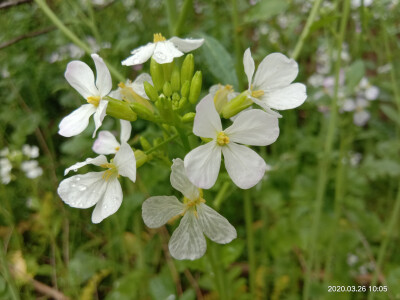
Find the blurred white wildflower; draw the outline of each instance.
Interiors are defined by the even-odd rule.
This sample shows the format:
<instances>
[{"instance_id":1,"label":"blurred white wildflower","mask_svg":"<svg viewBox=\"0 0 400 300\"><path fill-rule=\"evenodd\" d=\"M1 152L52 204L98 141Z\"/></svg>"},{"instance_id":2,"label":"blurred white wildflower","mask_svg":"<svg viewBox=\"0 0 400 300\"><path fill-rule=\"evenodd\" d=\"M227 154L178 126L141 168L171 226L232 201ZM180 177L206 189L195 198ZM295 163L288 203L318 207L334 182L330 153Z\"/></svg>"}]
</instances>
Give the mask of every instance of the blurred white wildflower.
<instances>
[{"instance_id":1,"label":"blurred white wildflower","mask_svg":"<svg viewBox=\"0 0 400 300\"><path fill-rule=\"evenodd\" d=\"M0 156L4 157L8 155L9 155L10 152L8 148L6 147L0 150Z\"/></svg>"},{"instance_id":2,"label":"blurred white wildflower","mask_svg":"<svg viewBox=\"0 0 400 300\"><path fill-rule=\"evenodd\" d=\"M271 109L284 110L295 108L301 105L307 98L305 85L300 83L292 83L298 74L298 64L293 60L280 53L272 53L265 57L258 67L255 73L255 64L250 51L249 47L244 54L243 61L245 72L247 76L249 85L248 88L249 97L257 104L270 113Z\"/></svg>"},{"instance_id":3,"label":"blurred white wildflower","mask_svg":"<svg viewBox=\"0 0 400 300\"><path fill-rule=\"evenodd\" d=\"M159 33L154 35L153 43L149 43L145 45L135 49L131 53L132 55L123 61L122 60L122 65L130 66L135 65L142 64L152 57L153 57L156 62L160 64L171 63L175 57L181 57L185 53L192 51L200 47L203 43L205 39L181 39L177 37L173 37L168 40Z\"/></svg>"},{"instance_id":4,"label":"blurred white wildflower","mask_svg":"<svg viewBox=\"0 0 400 300\"><path fill-rule=\"evenodd\" d=\"M73 61L68 64L65 76L70 85L74 88L87 100L88 104L84 104L62 120L59 125L59 134L66 137L70 137L81 133L88 125L90 116L94 114L95 130L92 137L94 137L98 129L101 125L106 113L108 102L109 101L102 99L111 92L112 85L112 81L110 73L102 58L95 54L91 54L95 64L97 76L95 81L93 72L88 65L81 61Z\"/></svg>"},{"instance_id":5,"label":"blurred white wildflower","mask_svg":"<svg viewBox=\"0 0 400 300\"><path fill-rule=\"evenodd\" d=\"M29 179L34 179L42 175L43 173L43 172L42 168L38 165L38 161L34 160L28 160L30 161L25 161L21 163L21 170L25 172L26 177L31 178Z\"/></svg>"},{"instance_id":6,"label":"blurred white wildflower","mask_svg":"<svg viewBox=\"0 0 400 300\"><path fill-rule=\"evenodd\" d=\"M92 172L82 175L75 175L61 181L57 191L60 197L64 202L72 207L79 208L88 208L96 205L92 215L92 223L98 223L114 213L118 210L122 202L123 195L121 186L118 179L120 175L128 178L134 183L136 179L136 162L133 150L127 143L122 143L120 149L116 154L113 160L109 162L103 154L95 158L89 158L70 167L65 170L65 176L71 170L77 171L80 168L88 164L92 164L107 169L106 171L98 172Z\"/></svg>"},{"instance_id":7,"label":"blurred white wildflower","mask_svg":"<svg viewBox=\"0 0 400 300\"><path fill-rule=\"evenodd\" d=\"M4 184L8 184L11 180L11 175L12 165L10 161L6 158L1 158L0 161L0 172L1 182Z\"/></svg>"},{"instance_id":8,"label":"blurred white wildflower","mask_svg":"<svg viewBox=\"0 0 400 300\"><path fill-rule=\"evenodd\" d=\"M192 150L185 157L184 162L187 175L192 183L201 188L207 189L213 186L217 179L221 162L221 153L223 153L226 170L233 181L239 188L248 189L255 185L264 175L266 168L266 163L255 151L243 145L265 146L273 143L279 135L278 118L261 110L256 109L240 113L231 126L224 130L222 128L221 120L215 107L212 95L206 95L199 103L196 107L196 115L194 120L193 133L200 137L212 139L211 141Z\"/></svg>"},{"instance_id":9,"label":"blurred white wildflower","mask_svg":"<svg viewBox=\"0 0 400 300\"><path fill-rule=\"evenodd\" d=\"M187 259L194 260L199 258L204 255L207 246L204 234L216 243L225 244L230 242L237 237L236 231L229 221L210 207L205 204L201 189L199 189L190 182L185 172L184 164L181 159L174 159L170 179L172 186L184 195L184 200L182 204L175 196L156 196L146 199L142 206L142 214L144 222L149 228L157 228L162 226L167 223L170 219L180 215L183 216L179 226L174 232L169 242L169 251L173 257L180 260Z\"/></svg>"},{"instance_id":10,"label":"blurred white wildflower","mask_svg":"<svg viewBox=\"0 0 400 300\"><path fill-rule=\"evenodd\" d=\"M39 157L39 149L38 147L34 145L32 146L25 144L24 144L22 148L22 153L25 155L29 158L35 158Z\"/></svg>"},{"instance_id":11,"label":"blurred white wildflower","mask_svg":"<svg viewBox=\"0 0 400 300\"><path fill-rule=\"evenodd\" d=\"M359 260L358 256L350 253L347 256L347 264L350 266L354 266Z\"/></svg>"},{"instance_id":12,"label":"blurred white wildflower","mask_svg":"<svg viewBox=\"0 0 400 300\"><path fill-rule=\"evenodd\" d=\"M364 7L368 7L372 5L373 1L374 0L351 0L351 4L352 8L357 8L361 7L362 4Z\"/></svg>"}]
</instances>

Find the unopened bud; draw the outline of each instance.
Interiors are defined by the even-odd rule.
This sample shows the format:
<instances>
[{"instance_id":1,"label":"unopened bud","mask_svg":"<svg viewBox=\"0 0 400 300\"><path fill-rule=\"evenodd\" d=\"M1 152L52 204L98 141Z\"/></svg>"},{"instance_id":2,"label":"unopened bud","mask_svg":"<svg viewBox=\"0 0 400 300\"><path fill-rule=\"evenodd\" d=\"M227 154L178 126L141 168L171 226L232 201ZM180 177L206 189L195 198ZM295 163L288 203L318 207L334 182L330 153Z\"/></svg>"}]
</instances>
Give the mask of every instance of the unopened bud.
<instances>
[{"instance_id":1,"label":"unopened bud","mask_svg":"<svg viewBox=\"0 0 400 300\"><path fill-rule=\"evenodd\" d=\"M193 122L193 121L195 117L195 113L194 112L191 112L187 113L183 116L181 120L182 120L183 123L188 123Z\"/></svg>"},{"instance_id":2,"label":"unopened bud","mask_svg":"<svg viewBox=\"0 0 400 300\"><path fill-rule=\"evenodd\" d=\"M164 81L164 76L163 72L162 65L158 64L152 57L150 65L150 72L154 86L155 87L157 91L161 91L163 87Z\"/></svg>"},{"instance_id":3,"label":"unopened bud","mask_svg":"<svg viewBox=\"0 0 400 300\"><path fill-rule=\"evenodd\" d=\"M231 100L230 102L226 103L223 109L222 110L222 116L227 119L230 118L238 113L243 110L247 108L253 104L253 102L248 96L248 91L244 91L236 97Z\"/></svg>"},{"instance_id":4,"label":"unopened bud","mask_svg":"<svg viewBox=\"0 0 400 300\"><path fill-rule=\"evenodd\" d=\"M164 76L164 80L166 81L170 81L171 79L171 74L174 66L174 62L170 62L172 63L168 63L162 64L162 65Z\"/></svg>"},{"instance_id":5,"label":"unopened bud","mask_svg":"<svg viewBox=\"0 0 400 300\"><path fill-rule=\"evenodd\" d=\"M181 83L180 80L180 73L178 68L176 67L175 67L172 72L171 79L171 85L173 92L179 92Z\"/></svg>"},{"instance_id":6,"label":"unopened bud","mask_svg":"<svg viewBox=\"0 0 400 300\"><path fill-rule=\"evenodd\" d=\"M183 84L187 81L189 81L190 82L193 76L194 70L194 59L193 54L188 54L185 58L182 64L181 71L181 84Z\"/></svg>"},{"instance_id":7,"label":"unopened bud","mask_svg":"<svg viewBox=\"0 0 400 300\"><path fill-rule=\"evenodd\" d=\"M186 80L182 86L181 91L181 96L184 97L188 97L189 95L190 83L187 79L187 82Z\"/></svg>"},{"instance_id":8,"label":"unopened bud","mask_svg":"<svg viewBox=\"0 0 400 300\"><path fill-rule=\"evenodd\" d=\"M108 104L106 110L106 114L113 117L129 121L136 121L137 117L137 114L130 108L129 103L125 102L126 101L108 99Z\"/></svg>"},{"instance_id":9,"label":"unopened bud","mask_svg":"<svg viewBox=\"0 0 400 300\"><path fill-rule=\"evenodd\" d=\"M146 155L143 151L139 150L135 150L134 153L136 161L136 168L142 167L141 166L145 163L146 163L148 159L148 155Z\"/></svg>"},{"instance_id":10,"label":"unopened bud","mask_svg":"<svg viewBox=\"0 0 400 300\"><path fill-rule=\"evenodd\" d=\"M167 81L166 81L163 86L163 92L166 97L170 97L172 95L172 91L171 84Z\"/></svg>"},{"instance_id":11,"label":"unopened bud","mask_svg":"<svg viewBox=\"0 0 400 300\"><path fill-rule=\"evenodd\" d=\"M133 103L131 104L130 105L131 109L137 114L139 118L150 121L155 121L155 117L152 111L150 110L145 106L141 104L137 103Z\"/></svg>"},{"instance_id":12,"label":"unopened bud","mask_svg":"<svg viewBox=\"0 0 400 300\"><path fill-rule=\"evenodd\" d=\"M224 107L228 102L228 95L233 92L233 88L231 85L228 85L224 86L220 86L216 93L215 92L214 101L215 107L218 113L221 113Z\"/></svg>"},{"instance_id":13,"label":"unopened bud","mask_svg":"<svg viewBox=\"0 0 400 300\"><path fill-rule=\"evenodd\" d=\"M182 97L179 102L179 104L178 108L181 109L188 103L186 102L188 102L186 97Z\"/></svg>"},{"instance_id":14,"label":"unopened bud","mask_svg":"<svg viewBox=\"0 0 400 300\"><path fill-rule=\"evenodd\" d=\"M144 85L144 89L146 94L149 98L150 100L154 102L157 101L158 97L158 93L154 86L152 85L148 82L144 82L143 85Z\"/></svg>"},{"instance_id":15,"label":"unopened bud","mask_svg":"<svg viewBox=\"0 0 400 300\"><path fill-rule=\"evenodd\" d=\"M201 71L197 71L193 77L190 88L189 98L189 102L193 104L195 104L199 98L202 86L202 75Z\"/></svg>"},{"instance_id":16,"label":"unopened bud","mask_svg":"<svg viewBox=\"0 0 400 300\"><path fill-rule=\"evenodd\" d=\"M141 145L143 149L144 150L146 151L152 148L150 143L149 142L144 136L140 136L139 140Z\"/></svg>"}]
</instances>

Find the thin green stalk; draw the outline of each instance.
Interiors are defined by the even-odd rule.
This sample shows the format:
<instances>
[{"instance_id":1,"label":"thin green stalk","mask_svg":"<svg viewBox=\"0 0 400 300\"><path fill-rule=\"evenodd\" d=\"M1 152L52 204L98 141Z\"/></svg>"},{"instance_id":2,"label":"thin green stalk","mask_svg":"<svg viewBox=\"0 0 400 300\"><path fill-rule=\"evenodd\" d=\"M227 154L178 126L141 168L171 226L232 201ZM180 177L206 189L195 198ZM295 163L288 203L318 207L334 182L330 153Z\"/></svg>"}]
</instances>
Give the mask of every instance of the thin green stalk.
<instances>
[{"instance_id":1,"label":"thin green stalk","mask_svg":"<svg viewBox=\"0 0 400 300\"><path fill-rule=\"evenodd\" d=\"M319 8L321 3L322 3L322 0L316 0L313 5L310 14L307 19L305 27L303 29L299 39L291 56L295 61L298 57L304 44L305 40L308 36L311 27L317 14Z\"/></svg>"},{"instance_id":2,"label":"thin green stalk","mask_svg":"<svg viewBox=\"0 0 400 300\"><path fill-rule=\"evenodd\" d=\"M239 21L237 4L237 0L231 0L231 14L233 26L234 42L235 56L236 62L235 64L236 72L238 79L239 86L239 90L242 90L244 87L244 71L242 65L242 55L243 55L240 42L239 29Z\"/></svg>"},{"instance_id":3,"label":"thin green stalk","mask_svg":"<svg viewBox=\"0 0 400 300\"><path fill-rule=\"evenodd\" d=\"M218 293L219 293L219 299L223 300L227 300L228 298L225 290L224 275L221 264L218 262L220 262L218 250L217 248L218 246L212 243L209 243L208 246L209 250L208 255L211 266L215 277L215 281Z\"/></svg>"},{"instance_id":4,"label":"thin green stalk","mask_svg":"<svg viewBox=\"0 0 400 300\"><path fill-rule=\"evenodd\" d=\"M222 186L214 200L213 205L218 211L222 203L226 196L228 190L231 185L229 181L225 181Z\"/></svg>"},{"instance_id":5,"label":"thin green stalk","mask_svg":"<svg viewBox=\"0 0 400 300\"><path fill-rule=\"evenodd\" d=\"M1 265L0 273L3 277L4 279L7 283L9 294L13 300L18 300L20 299L19 294L17 288L16 288L12 277L10 274L8 267L8 263L6 259L3 242L1 242L0 247L0 267Z\"/></svg>"},{"instance_id":6,"label":"thin green stalk","mask_svg":"<svg viewBox=\"0 0 400 300\"><path fill-rule=\"evenodd\" d=\"M149 154L153 152L166 144L173 140L179 136L178 134L175 134L172 136L160 143L150 149L146 151L145 150L145 154Z\"/></svg>"},{"instance_id":7,"label":"thin green stalk","mask_svg":"<svg viewBox=\"0 0 400 300\"><path fill-rule=\"evenodd\" d=\"M320 163L316 197L314 212L314 216L312 225L310 238L307 245L309 256L307 263L306 275L303 292L303 299L309 299L310 287L312 279L312 270L314 265L316 248L320 223L322 208L328 177L331 160L332 151L337 119L337 113L338 115L337 107L339 83L339 77L341 66L341 54L350 8L350 0L345 0L343 10L343 14L340 25L339 38L337 42L337 58L335 66L335 76L334 97L330 107L330 118L327 131L322 159Z\"/></svg>"},{"instance_id":8,"label":"thin green stalk","mask_svg":"<svg viewBox=\"0 0 400 300\"><path fill-rule=\"evenodd\" d=\"M66 27L63 23L54 13L49 7L44 0L35 0L36 4L40 7L45 14L62 33L66 35L69 39L79 47L83 49L88 55L92 54L91 48L78 37L70 30ZM120 73L111 65L105 60L104 60L113 76L118 80L124 82L125 80L124 76Z\"/></svg>"},{"instance_id":9,"label":"thin green stalk","mask_svg":"<svg viewBox=\"0 0 400 300\"><path fill-rule=\"evenodd\" d=\"M182 6L181 12L180 12L178 20L176 23L175 30L175 35L178 36L180 35L188 14L189 13L189 9L194 6L193 5L192 0L185 0Z\"/></svg>"},{"instance_id":10,"label":"thin green stalk","mask_svg":"<svg viewBox=\"0 0 400 300\"><path fill-rule=\"evenodd\" d=\"M188 137L185 133L179 126L175 126L176 129L182 142L184 147L186 151L190 151L191 150Z\"/></svg>"},{"instance_id":11,"label":"thin green stalk","mask_svg":"<svg viewBox=\"0 0 400 300\"><path fill-rule=\"evenodd\" d=\"M253 218L251 198L250 191L245 189L244 194L244 206L245 220L246 228L247 242L247 246L249 266L249 285L251 294L253 299L255 298L256 269L255 254L254 238L252 224L253 226Z\"/></svg>"}]
</instances>

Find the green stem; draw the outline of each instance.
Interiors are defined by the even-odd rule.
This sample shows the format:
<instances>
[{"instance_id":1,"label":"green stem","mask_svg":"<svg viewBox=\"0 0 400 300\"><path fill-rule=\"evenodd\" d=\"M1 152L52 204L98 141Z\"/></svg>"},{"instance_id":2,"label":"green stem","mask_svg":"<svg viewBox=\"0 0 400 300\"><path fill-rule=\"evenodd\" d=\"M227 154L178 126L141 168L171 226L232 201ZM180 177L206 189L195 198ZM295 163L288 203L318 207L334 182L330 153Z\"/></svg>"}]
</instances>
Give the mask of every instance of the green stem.
<instances>
[{"instance_id":1,"label":"green stem","mask_svg":"<svg viewBox=\"0 0 400 300\"><path fill-rule=\"evenodd\" d=\"M242 65L242 55L243 55L240 43L239 28L239 21L237 4L237 0L231 0L231 10L234 35L234 44L235 54L236 64L235 62L236 73L238 78L239 90L243 90L244 86L244 71Z\"/></svg>"},{"instance_id":2,"label":"green stem","mask_svg":"<svg viewBox=\"0 0 400 300\"><path fill-rule=\"evenodd\" d=\"M334 97L330 107L330 118L324 146L324 150L321 163L320 163L316 197L314 212L314 216L311 231L310 239L307 244L309 256L307 263L306 275L303 292L303 299L309 299L310 286L312 279L312 269L314 264L316 248L316 244L318 237L318 231L320 227L320 223L322 208L331 161L331 157L336 126L337 120L337 114L339 82L339 77L341 66L341 54L350 8L350 0L345 0L343 11L343 16L340 25L340 32L337 47L338 54L335 66L335 76Z\"/></svg>"},{"instance_id":3,"label":"green stem","mask_svg":"<svg viewBox=\"0 0 400 300\"><path fill-rule=\"evenodd\" d=\"M40 7L45 14L62 33L66 35L69 39L79 47L83 49L88 55L92 54L91 48L78 37L70 30L66 27L63 23L54 13L48 6L44 0L35 0L36 4ZM106 61L104 60L113 76L120 81L125 81L124 76L120 73L111 65Z\"/></svg>"},{"instance_id":4,"label":"green stem","mask_svg":"<svg viewBox=\"0 0 400 300\"><path fill-rule=\"evenodd\" d=\"M181 31L183 27L187 16L189 12L189 9L193 6L192 1L193 0L185 0L182 6L181 12L180 12L178 20L175 27L175 35L178 36L181 34Z\"/></svg>"},{"instance_id":5,"label":"green stem","mask_svg":"<svg viewBox=\"0 0 400 300\"><path fill-rule=\"evenodd\" d=\"M179 136L178 134L175 134L172 136L160 143L148 150L144 152L145 154L149 154L153 152L166 144L173 140Z\"/></svg>"},{"instance_id":6,"label":"green stem","mask_svg":"<svg viewBox=\"0 0 400 300\"><path fill-rule=\"evenodd\" d=\"M189 152L191 150L189 142L188 137L185 133L179 126L175 126L176 129L179 135L185 149L185 150Z\"/></svg>"},{"instance_id":7,"label":"green stem","mask_svg":"<svg viewBox=\"0 0 400 300\"><path fill-rule=\"evenodd\" d=\"M208 245L209 250L208 255L211 266L212 269L215 277L215 282L219 295L219 299L224 300L228 299L228 298L225 291L225 287L222 267L220 263L219 255L217 245L216 245L211 242Z\"/></svg>"},{"instance_id":8,"label":"green stem","mask_svg":"<svg viewBox=\"0 0 400 300\"><path fill-rule=\"evenodd\" d=\"M213 203L215 208L218 210L220 207L222 203L226 196L228 190L231 185L229 181L227 181L223 183L223 185L219 191Z\"/></svg>"},{"instance_id":9,"label":"green stem","mask_svg":"<svg viewBox=\"0 0 400 300\"><path fill-rule=\"evenodd\" d=\"M322 0L315 0L310 13L310 14L307 19L305 27L303 29L299 39L291 56L294 60L296 60L301 51L301 50L308 35L311 27L317 14L319 8L321 3L322 3Z\"/></svg>"},{"instance_id":10,"label":"green stem","mask_svg":"<svg viewBox=\"0 0 400 300\"><path fill-rule=\"evenodd\" d=\"M245 189L244 194L244 206L245 220L246 228L247 242L247 246L249 266L249 282L250 292L253 299L255 298L255 288L256 272L255 253L254 238L252 224L253 226L253 218L251 198L250 191Z\"/></svg>"}]
</instances>

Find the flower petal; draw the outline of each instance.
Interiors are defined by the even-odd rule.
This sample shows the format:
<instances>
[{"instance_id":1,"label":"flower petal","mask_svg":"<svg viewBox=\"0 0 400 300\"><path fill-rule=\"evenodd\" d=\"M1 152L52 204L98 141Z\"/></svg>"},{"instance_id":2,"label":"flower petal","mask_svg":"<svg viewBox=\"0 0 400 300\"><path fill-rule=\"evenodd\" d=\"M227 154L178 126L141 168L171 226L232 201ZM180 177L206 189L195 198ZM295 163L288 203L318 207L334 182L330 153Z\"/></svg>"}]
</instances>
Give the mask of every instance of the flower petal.
<instances>
[{"instance_id":1,"label":"flower petal","mask_svg":"<svg viewBox=\"0 0 400 300\"><path fill-rule=\"evenodd\" d=\"M162 226L168 222L172 218L184 212L184 205L174 196L154 196L156 197L151 197L144 201L142 207L142 214L143 220L147 227L152 228L157 228Z\"/></svg>"},{"instance_id":2,"label":"flower petal","mask_svg":"<svg viewBox=\"0 0 400 300\"><path fill-rule=\"evenodd\" d=\"M95 153L100 154L108 155L109 154L113 154L117 152L117 150L120 146L115 137L111 132L107 131L100 131L97 138L94 143L92 149Z\"/></svg>"},{"instance_id":3,"label":"flower petal","mask_svg":"<svg viewBox=\"0 0 400 300\"><path fill-rule=\"evenodd\" d=\"M282 115L275 111L270 108L267 103L256 98L252 97L250 97L253 102L263 108L265 112L277 118L282 118Z\"/></svg>"},{"instance_id":4,"label":"flower petal","mask_svg":"<svg viewBox=\"0 0 400 300\"><path fill-rule=\"evenodd\" d=\"M197 219L192 212L187 212L182 219L178 228L174 232L169 242L169 250L172 256L176 259L181 260L185 259L194 260L199 258L203 256L206 250L207 244Z\"/></svg>"},{"instance_id":5,"label":"flower petal","mask_svg":"<svg viewBox=\"0 0 400 300\"><path fill-rule=\"evenodd\" d=\"M210 93L197 104L196 109L196 115L194 120L193 131L194 134L200 137L212 138L216 138L218 132L222 131L222 127L221 120L215 108L213 97Z\"/></svg>"},{"instance_id":6,"label":"flower petal","mask_svg":"<svg viewBox=\"0 0 400 300\"><path fill-rule=\"evenodd\" d=\"M100 155L94 158L88 158L84 161L83 162L79 162L71 166L64 171L64 176L65 176L72 170L76 171L75 172L80 168L89 164L94 164L92 165L100 166L103 164L104 164L108 163L107 159L104 155Z\"/></svg>"},{"instance_id":7,"label":"flower petal","mask_svg":"<svg viewBox=\"0 0 400 300\"><path fill-rule=\"evenodd\" d=\"M248 145L261 146L265 146L274 143L279 135L278 119L274 116L258 109L253 109L248 111L244 111L237 116L231 126L224 131L229 137L230 141Z\"/></svg>"},{"instance_id":8,"label":"flower petal","mask_svg":"<svg viewBox=\"0 0 400 300\"><path fill-rule=\"evenodd\" d=\"M87 208L92 206L96 204L101 198L106 188L106 182L102 178L103 172L90 172L83 175L77 175L67 178L60 182L57 192L62 200L67 204L72 207L79 208Z\"/></svg>"},{"instance_id":9,"label":"flower petal","mask_svg":"<svg viewBox=\"0 0 400 300\"><path fill-rule=\"evenodd\" d=\"M221 162L221 147L218 146L214 140L204 145L202 145L194 149L187 154L184 159L184 164L187 176L192 183L196 186L204 189L208 189L212 187L215 183L218 176L219 171Z\"/></svg>"},{"instance_id":10,"label":"flower petal","mask_svg":"<svg viewBox=\"0 0 400 300\"><path fill-rule=\"evenodd\" d=\"M103 60L100 56L96 54L92 54L91 56L94 61L96 69L96 85L101 97L103 97L109 94L112 88L112 81L110 71L109 71L107 66Z\"/></svg>"},{"instance_id":11,"label":"flower petal","mask_svg":"<svg viewBox=\"0 0 400 300\"><path fill-rule=\"evenodd\" d=\"M125 177L127 177L133 182L135 182L136 178L136 161L134 153L132 149L126 142L122 142L119 150L116 154L114 158L114 164L117 166L119 175L121 175Z\"/></svg>"},{"instance_id":12,"label":"flower petal","mask_svg":"<svg viewBox=\"0 0 400 300\"><path fill-rule=\"evenodd\" d=\"M244 69L247 76L249 86L249 90L250 88L252 83L252 79L254 72L255 68L255 64L253 59L251 55L251 51L249 47L245 52L243 58Z\"/></svg>"},{"instance_id":13,"label":"flower petal","mask_svg":"<svg viewBox=\"0 0 400 300\"><path fill-rule=\"evenodd\" d=\"M198 219L203 232L209 238L216 243L225 244L230 242L237 237L236 229L230 224L228 220L213 209L202 203L196 207L198 215Z\"/></svg>"},{"instance_id":14,"label":"flower petal","mask_svg":"<svg viewBox=\"0 0 400 300\"><path fill-rule=\"evenodd\" d=\"M127 142L129 139L131 135L131 133L132 127L130 122L125 120L120 119L121 130L121 134L120 138L121 142Z\"/></svg>"},{"instance_id":15,"label":"flower petal","mask_svg":"<svg viewBox=\"0 0 400 300\"><path fill-rule=\"evenodd\" d=\"M171 42L182 52L186 53L194 50L198 48L204 43L204 39L182 39L177 37L173 37L168 40Z\"/></svg>"},{"instance_id":16,"label":"flower petal","mask_svg":"<svg viewBox=\"0 0 400 300\"><path fill-rule=\"evenodd\" d=\"M363 126L367 123L370 118L370 114L369 112L365 110L361 110L354 113L353 117L353 121L355 125L362 127Z\"/></svg>"},{"instance_id":17,"label":"flower petal","mask_svg":"<svg viewBox=\"0 0 400 300\"><path fill-rule=\"evenodd\" d=\"M170 180L171 184L175 189L179 191L187 198L191 200L195 200L199 198L199 189L190 182L186 174L186 173L183 160L179 158L177 159L173 159L173 164L171 168L172 171L170 176Z\"/></svg>"},{"instance_id":18,"label":"flower petal","mask_svg":"<svg viewBox=\"0 0 400 300\"><path fill-rule=\"evenodd\" d=\"M103 121L106 114L107 104L108 106L108 101L104 100L101 100L97 108L93 118L95 123L95 129L92 136L94 138L98 129L101 127Z\"/></svg>"},{"instance_id":19,"label":"flower petal","mask_svg":"<svg viewBox=\"0 0 400 300\"><path fill-rule=\"evenodd\" d=\"M59 127L59 134L65 137L69 137L77 135L84 131L88 125L90 116L96 112L96 107L91 104L85 104L80 107L67 116L60 122Z\"/></svg>"},{"instance_id":20,"label":"flower petal","mask_svg":"<svg viewBox=\"0 0 400 300\"><path fill-rule=\"evenodd\" d=\"M123 65L129 66L142 64L148 60L153 54L155 48L155 44L153 43L149 43L136 49L131 52L132 55L120 63Z\"/></svg>"},{"instance_id":21,"label":"flower petal","mask_svg":"<svg viewBox=\"0 0 400 300\"><path fill-rule=\"evenodd\" d=\"M142 73L129 85L134 91L142 97L146 99L149 99L144 89L144 82L147 82L153 85L153 83L152 79L150 75L146 73Z\"/></svg>"},{"instance_id":22,"label":"flower petal","mask_svg":"<svg viewBox=\"0 0 400 300\"><path fill-rule=\"evenodd\" d=\"M79 61L73 61L68 64L64 75L69 84L76 90L86 99L90 96L98 96L99 92L95 85L94 75L93 72L87 64L83 62Z\"/></svg>"},{"instance_id":23,"label":"flower petal","mask_svg":"<svg viewBox=\"0 0 400 300\"><path fill-rule=\"evenodd\" d=\"M155 48L153 56L152 56L156 62L160 64L171 63L175 57L179 57L183 55L183 53L176 48L173 43L167 40L162 42L157 42Z\"/></svg>"},{"instance_id":24,"label":"flower petal","mask_svg":"<svg viewBox=\"0 0 400 300\"><path fill-rule=\"evenodd\" d=\"M292 59L287 58L286 56L280 53L272 53L265 57L258 67L256 72L255 77L253 82L255 91L261 89L261 90L268 91L279 88L284 87L288 85L297 77L298 71L298 66L296 62Z\"/></svg>"},{"instance_id":25,"label":"flower petal","mask_svg":"<svg viewBox=\"0 0 400 300\"><path fill-rule=\"evenodd\" d=\"M101 222L102 220L115 213L119 208L122 202L123 196L122 189L120 184L117 178L115 178L106 182L106 189L101 200L97 204L92 214L92 222L96 224Z\"/></svg>"},{"instance_id":26,"label":"flower petal","mask_svg":"<svg viewBox=\"0 0 400 300\"><path fill-rule=\"evenodd\" d=\"M223 153L225 162L225 166L233 182L239 187L243 189L248 189L252 187L258 183L264 175L266 168L266 164L264 160L254 151L246 146L240 145L234 143L230 143L221 148Z\"/></svg>"},{"instance_id":27,"label":"flower petal","mask_svg":"<svg viewBox=\"0 0 400 300\"><path fill-rule=\"evenodd\" d=\"M307 97L306 92L306 88L304 84L299 83L295 83L288 86L275 90L274 90L269 93L265 94L261 99L261 101L265 102L268 106L274 109L281 110L285 110L295 108L303 104Z\"/></svg>"}]
</instances>

